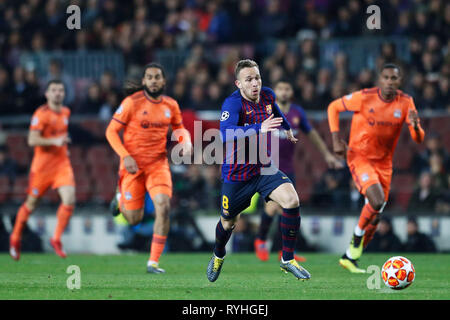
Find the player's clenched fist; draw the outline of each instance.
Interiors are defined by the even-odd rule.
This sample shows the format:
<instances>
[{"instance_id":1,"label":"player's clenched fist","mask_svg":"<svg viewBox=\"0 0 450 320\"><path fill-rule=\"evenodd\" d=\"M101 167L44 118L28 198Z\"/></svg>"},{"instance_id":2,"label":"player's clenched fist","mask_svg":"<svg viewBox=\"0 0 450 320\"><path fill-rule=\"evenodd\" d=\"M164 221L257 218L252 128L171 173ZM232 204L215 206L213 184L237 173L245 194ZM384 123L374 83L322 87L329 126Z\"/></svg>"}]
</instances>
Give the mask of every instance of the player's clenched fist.
<instances>
[{"instance_id":1,"label":"player's clenched fist","mask_svg":"<svg viewBox=\"0 0 450 320\"><path fill-rule=\"evenodd\" d=\"M346 142L344 140L340 139L338 133L333 131L332 136L333 150L336 155L340 158L343 159L345 158L348 147Z\"/></svg>"},{"instance_id":2,"label":"player's clenched fist","mask_svg":"<svg viewBox=\"0 0 450 320\"><path fill-rule=\"evenodd\" d=\"M274 131L280 126L283 121L283 118L281 117L274 118L274 114L270 114L272 115L264 121L262 122L261 127L261 132L264 133Z\"/></svg>"},{"instance_id":3,"label":"player's clenched fist","mask_svg":"<svg viewBox=\"0 0 450 320\"><path fill-rule=\"evenodd\" d=\"M60 147L71 142L71 140L67 135L63 135L58 137L57 137L53 139L53 144L56 146Z\"/></svg>"},{"instance_id":4,"label":"player's clenched fist","mask_svg":"<svg viewBox=\"0 0 450 320\"><path fill-rule=\"evenodd\" d=\"M418 112L414 110L409 110L408 115L408 119L411 124L412 125L414 129L416 129L418 128L419 122Z\"/></svg>"},{"instance_id":5,"label":"player's clenched fist","mask_svg":"<svg viewBox=\"0 0 450 320\"><path fill-rule=\"evenodd\" d=\"M138 167L136 162L133 157L129 156L125 156L123 160L124 166L127 171L132 174L136 173L138 171Z\"/></svg>"}]
</instances>

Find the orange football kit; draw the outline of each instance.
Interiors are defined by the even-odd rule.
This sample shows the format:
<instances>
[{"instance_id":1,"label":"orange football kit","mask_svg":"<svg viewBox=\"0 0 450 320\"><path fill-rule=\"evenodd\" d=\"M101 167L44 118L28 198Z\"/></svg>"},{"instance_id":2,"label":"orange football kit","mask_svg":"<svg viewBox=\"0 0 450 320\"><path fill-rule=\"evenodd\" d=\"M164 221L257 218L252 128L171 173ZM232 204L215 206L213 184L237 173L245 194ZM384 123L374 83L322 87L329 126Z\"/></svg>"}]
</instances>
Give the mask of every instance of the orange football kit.
<instances>
[{"instance_id":1,"label":"orange football kit","mask_svg":"<svg viewBox=\"0 0 450 320\"><path fill-rule=\"evenodd\" d=\"M181 112L177 102L168 96L162 96L159 101L151 100L141 90L125 98L114 114L106 132L106 136L113 149L120 156L119 187L121 194L121 202L126 210L134 210L143 208L146 189L152 198L157 194L165 194L172 197L172 183L166 148L169 125L173 130L182 129L178 142L185 142L190 141L190 135L183 125ZM134 174L129 173L124 167L123 160L128 155L132 156L136 162L139 170ZM123 144L118 134L123 129Z\"/></svg>"},{"instance_id":2,"label":"orange football kit","mask_svg":"<svg viewBox=\"0 0 450 320\"><path fill-rule=\"evenodd\" d=\"M399 138L403 124L407 123L412 139L418 143L422 143L425 134L419 123L418 132L414 129L408 118L409 110L416 111L412 97L399 90L392 101L383 100L379 87L364 89L347 95L332 102L328 108L328 119L331 132L339 132L339 112L354 111L352 119L347 157L347 163L355 183L361 194L365 195L368 187L375 184L380 183L383 189L386 202L388 199L392 175L392 164L393 154ZM365 228L374 229L374 225L368 224L378 213L368 203L364 206L361 217L369 217L368 222L361 223L362 218L359 225ZM364 245L367 245L374 230L370 230Z\"/></svg>"},{"instance_id":3,"label":"orange football kit","mask_svg":"<svg viewBox=\"0 0 450 320\"><path fill-rule=\"evenodd\" d=\"M56 146L36 146L34 149L34 154L30 170L30 175L28 193L35 197L40 197L50 188L55 189L64 186L75 186L75 183L73 171L68 154L68 148L66 144L60 147ZM29 130L40 130L42 138L55 138L68 133L68 122L70 115L70 109L66 107L62 107L61 111L57 113L45 105L38 108L32 117L31 124Z\"/></svg>"},{"instance_id":4,"label":"orange football kit","mask_svg":"<svg viewBox=\"0 0 450 320\"><path fill-rule=\"evenodd\" d=\"M31 196L37 198L41 198L49 188L55 189L65 186L75 186L75 181L73 171L68 154L68 148L66 144L62 146L34 146L34 154L30 170L29 181L27 193ZM36 110L32 117L29 131L38 130L43 138L56 138L68 134L68 126L70 114L70 109L63 106L59 112L53 110L46 105L42 105ZM61 237L72 215L75 206L61 203L57 211L57 222L53 236L50 241L57 254L62 257L66 256L61 244ZM23 230L29 217L32 212L27 206L25 201L20 207L17 214L13 230L10 237L10 249L19 249L19 251L11 254L15 260L19 260L20 256L20 243Z\"/></svg>"}]
</instances>

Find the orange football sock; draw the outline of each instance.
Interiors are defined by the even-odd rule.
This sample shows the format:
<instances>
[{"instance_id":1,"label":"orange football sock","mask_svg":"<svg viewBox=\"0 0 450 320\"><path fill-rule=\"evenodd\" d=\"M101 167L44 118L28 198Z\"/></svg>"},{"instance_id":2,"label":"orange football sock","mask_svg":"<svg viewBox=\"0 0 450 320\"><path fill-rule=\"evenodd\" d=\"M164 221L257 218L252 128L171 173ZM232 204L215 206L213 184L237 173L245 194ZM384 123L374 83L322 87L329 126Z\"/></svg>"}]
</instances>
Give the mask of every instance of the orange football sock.
<instances>
[{"instance_id":1,"label":"orange football sock","mask_svg":"<svg viewBox=\"0 0 450 320\"><path fill-rule=\"evenodd\" d=\"M164 249L167 238L167 236L163 236L155 234L153 234L153 238L152 239L150 256L149 260L153 261L158 262L161 255Z\"/></svg>"},{"instance_id":2,"label":"orange football sock","mask_svg":"<svg viewBox=\"0 0 450 320\"><path fill-rule=\"evenodd\" d=\"M11 240L16 241L20 241L22 236L22 233L31 212L26 206L25 204L22 204L17 213L15 222L13 230L11 234Z\"/></svg>"},{"instance_id":3,"label":"orange football sock","mask_svg":"<svg viewBox=\"0 0 450 320\"><path fill-rule=\"evenodd\" d=\"M363 245L365 249L372 239L377 228L378 222L376 224L370 223L368 224L364 230L365 230L365 234L364 243Z\"/></svg>"},{"instance_id":4,"label":"orange football sock","mask_svg":"<svg viewBox=\"0 0 450 320\"><path fill-rule=\"evenodd\" d=\"M365 229L369 224L376 216L378 213L378 211L374 210L368 202L363 208L361 212L358 224L358 226L361 230L365 230Z\"/></svg>"},{"instance_id":5,"label":"orange football sock","mask_svg":"<svg viewBox=\"0 0 450 320\"><path fill-rule=\"evenodd\" d=\"M53 237L54 240L59 241L61 240L61 237L72 215L74 209L74 205L67 205L61 204L58 209L57 212L57 222L55 230Z\"/></svg>"}]
</instances>

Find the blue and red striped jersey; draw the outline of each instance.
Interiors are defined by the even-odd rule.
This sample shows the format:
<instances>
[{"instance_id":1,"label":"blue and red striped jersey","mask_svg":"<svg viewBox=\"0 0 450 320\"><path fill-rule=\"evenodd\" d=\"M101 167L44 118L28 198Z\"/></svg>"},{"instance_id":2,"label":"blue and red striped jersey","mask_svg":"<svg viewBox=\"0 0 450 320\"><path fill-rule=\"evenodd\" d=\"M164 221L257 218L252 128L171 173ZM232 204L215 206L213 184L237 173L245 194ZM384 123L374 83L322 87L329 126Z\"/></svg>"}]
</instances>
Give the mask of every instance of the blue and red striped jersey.
<instances>
[{"instance_id":1,"label":"blue and red striped jersey","mask_svg":"<svg viewBox=\"0 0 450 320\"><path fill-rule=\"evenodd\" d=\"M243 98L239 90L232 93L223 103L220 121L220 129L224 146L224 162L222 166L222 178L224 182L233 182L246 181L261 173L261 168L271 165L259 157L259 151L261 123L269 117L273 113L275 117L282 117L283 121L281 125L283 129L290 130L290 126L288 121L275 102L275 94L272 89L263 86L260 93L260 98L258 103L251 102ZM270 134L268 134L267 140L263 140L266 155L270 158ZM239 157L243 154L244 158Z\"/></svg>"}]
</instances>

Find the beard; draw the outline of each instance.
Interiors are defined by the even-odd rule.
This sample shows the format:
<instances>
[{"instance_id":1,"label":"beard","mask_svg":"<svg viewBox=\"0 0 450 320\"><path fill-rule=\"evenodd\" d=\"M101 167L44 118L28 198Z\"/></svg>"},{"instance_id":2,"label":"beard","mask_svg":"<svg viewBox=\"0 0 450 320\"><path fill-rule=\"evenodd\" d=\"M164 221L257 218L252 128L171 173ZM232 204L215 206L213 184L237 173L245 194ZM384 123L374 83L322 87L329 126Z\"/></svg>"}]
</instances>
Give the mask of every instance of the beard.
<instances>
[{"instance_id":1,"label":"beard","mask_svg":"<svg viewBox=\"0 0 450 320\"><path fill-rule=\"evenodd\" d=\"M156 99L164 92L165 86L162 86L159 90L152 92L145 84L143 87L145 92L151 97L155 99Z\"/></svg>"}]
</instances>

